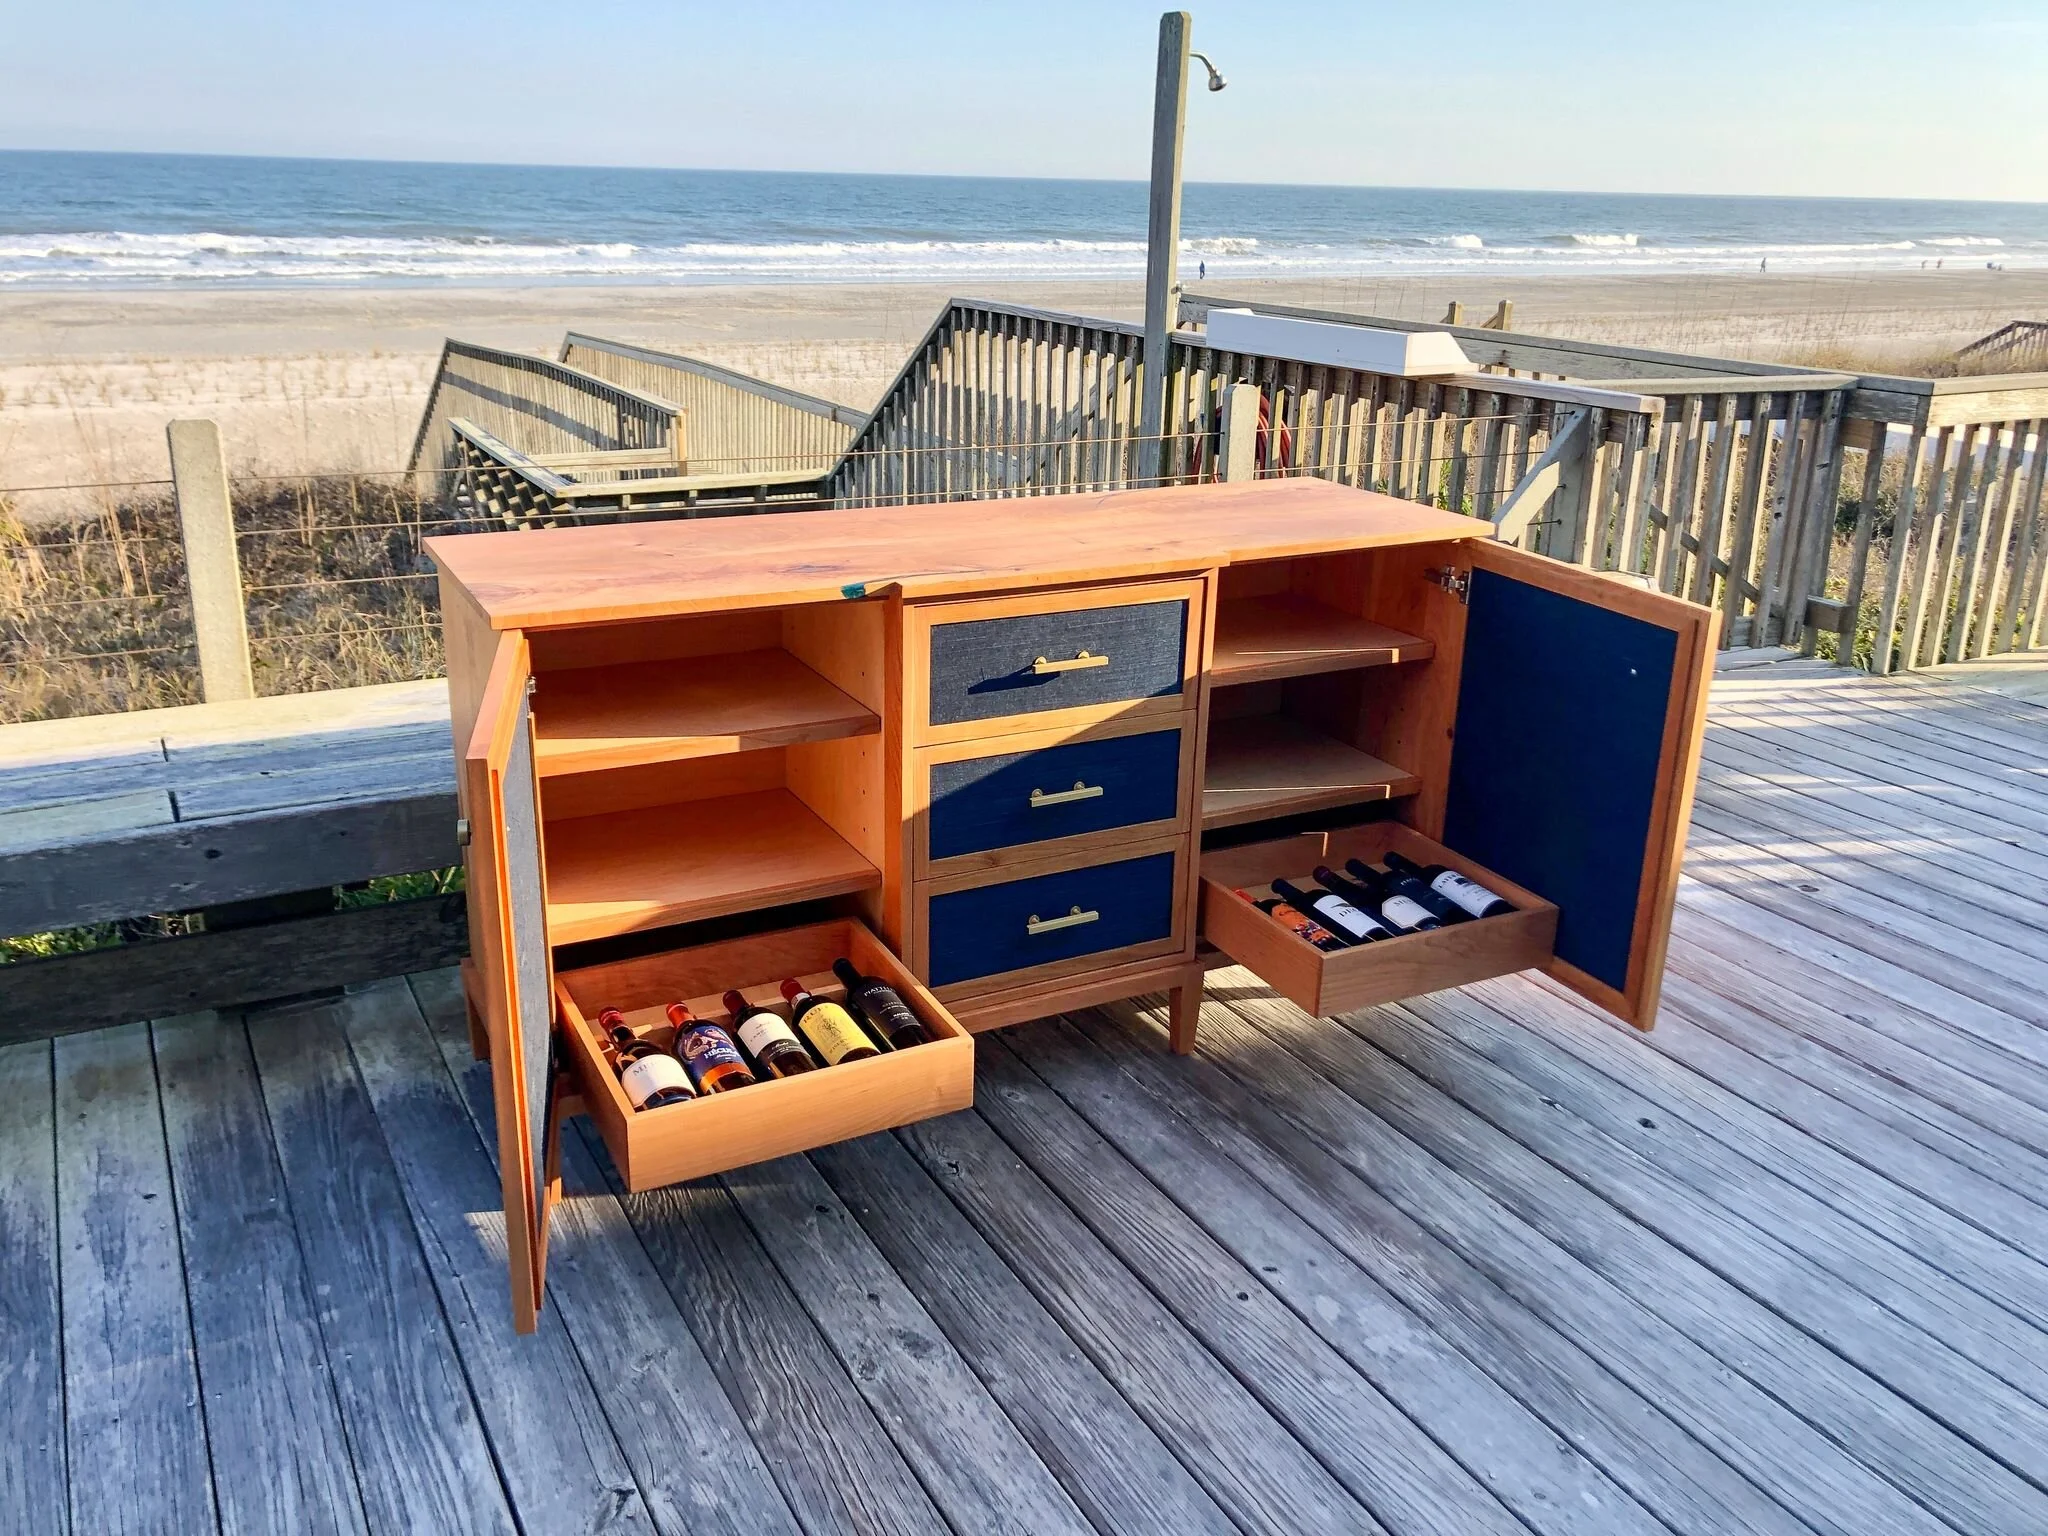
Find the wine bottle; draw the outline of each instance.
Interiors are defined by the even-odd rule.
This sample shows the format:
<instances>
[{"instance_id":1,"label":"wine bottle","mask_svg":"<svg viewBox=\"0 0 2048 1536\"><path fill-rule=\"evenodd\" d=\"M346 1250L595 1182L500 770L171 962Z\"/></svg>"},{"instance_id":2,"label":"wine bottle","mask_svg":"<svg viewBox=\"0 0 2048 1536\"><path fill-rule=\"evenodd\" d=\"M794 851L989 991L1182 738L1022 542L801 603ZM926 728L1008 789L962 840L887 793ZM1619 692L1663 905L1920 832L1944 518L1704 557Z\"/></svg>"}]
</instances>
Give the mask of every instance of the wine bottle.
<instances>
[{"instance_id":1,"label":"wine bottle","mask_svg":"<svg viewBox=\"0 0 2048 1536\"><path fill-rule=\"evenodd\" d=\"M776 1078L784 1078L815 1070L818 1065L787 1023L773 1009L747 1003L742 993L735 989L724 993L723 1003L734 1019L733 1033L763 1071Z\"/></svg>"},{"instance_id":2,"label":"wine bottle","mask_svg":"<svg viewBox=\"0 0 2048 1536\"><path fill-rule=\"evenodd\" d=\"M1443 927L1442 922L1425 906L1389 888L1383 875L1357 860L1347 861L1348 878L1325 867L1318 867L1314 874L1325 886L1379 917L1399 934L1427 931Z\"/></svg>"},{"instance_id":3,"label":"wine bottle","mask_svg":"<svg viewBox=\"0 0 2048 1536\"><path fill-rule=\"evenodd\" d=\"M1515 908L1507 901L1479 883L1441 864L1419 866L1397 853L1386 854L1386 864L1390 870L1419 880L1441 897L1453 903L1474 918L1490 917L1514 912Z\"/></svg>"},{"instance_id":4,"label":"wine bottle","mask_svg":"<svg viewBox=\"0 0 2048 1536\"><path fill-rule=\"evenodd\" d=\"M609 1037L608 1057L619 1078L622 1087L636 1112L691 1101L696 1095L684 1067L676 1057L648 1041L638 1039L616 1008L602 1009L597 1020Z\"/></svg>"},{"instance_id":5,"label":"wine bottle","mask_svg":"<svg viewBox=\"0 0 2048 1536\"><path fill-rule=\"evenodd\" d=\"M1272 889L1296 909L1319 917L1330 929L1359 943L1368 943L1393 937L1393 932L1377 919L1327 889L1304 889L1289 881L1276 879L1272 883Z\"/></svg>"},{"instance_id":6,"label":"wine bottle","mask_svg":"<svg viewBox=\"0 0 2048 1536\"><path fill-rule=\"evenodd\" d=\"M841 1005L810 993L794 977L781 982L782 995L792 1004L792 1023L830 1067L879 1055L879 1047Z\"/></svg>"},{"instance_id":7,"label":"wine bottle","mask_svg":"<svg viewBox=\"0 0 2048 1536\"><path fill-rule=\"evenodd\" d=\"M896 990L878 978L862 975L849 959L842 957L833 961L833 971L847 989L847 996L872 1029L887 1039L893 1048L902 1049L929 1041L930 1036L925 1027Z\"/></svg>"},{"instance_id":8,"label":"wine bottle","mask_svg":"<svg viewBox=\"0 0 2048 1536\"><path fill-rule=\"evenodd\" d=\"M1349 943L1298 910L1276 898L1257 899L1247 890L1240 888L1236 893L1319 950L1325 952L1337 952L1349 947Z\"/></svg>"},{"instance_id":9,"label":"wine bottle","mask_svg":"<svg viewBox=\"0 0 2048 1536\"><path fill-rule=\"evenodd\" d=\"M723 1027L709 1020L697 1019L683 1003L668 1005L667 1016L675 1029L674 1052L682 1061L698 1091L703 1094L729 1091L755 1084L758 1080L747 1065L732 1037Z\"/></svg>"},{"instance_id":10,"label":"wine bottle","mask_svg":"<svg viewBox=\"0 0 2048 1536\"><path fill-rule=\"evenodd\" d=\"M1382 880L1384 888L1391 894L1405 897L1426 909L1446 925L1470 921L1472 915L1459 905L1431 889L1426 883L1393 867L1390 862L1388 869L1372 871ZM1346 867L1355 871L1369 867L1356 860L1349 860Z\"/></svg>"}]
</instances>

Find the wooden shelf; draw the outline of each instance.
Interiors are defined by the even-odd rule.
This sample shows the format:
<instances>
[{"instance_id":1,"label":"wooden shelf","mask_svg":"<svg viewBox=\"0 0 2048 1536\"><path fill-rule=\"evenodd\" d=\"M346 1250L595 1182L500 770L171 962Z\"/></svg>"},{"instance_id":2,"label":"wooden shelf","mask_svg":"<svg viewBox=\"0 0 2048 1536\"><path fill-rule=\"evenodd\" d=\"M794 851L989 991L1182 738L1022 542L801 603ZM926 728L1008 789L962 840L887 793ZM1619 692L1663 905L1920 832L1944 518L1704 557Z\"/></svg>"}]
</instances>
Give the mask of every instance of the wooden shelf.
<instances>
[{"instance_id":1,"label":"wooden shelf","mask_svg":"<svg viewBox=\"0 0 2048 1536\"><path fill-rule=\"evenodd\" d=\"M879 717L786 651L770 648L731 654L587 668L541 676L535 697L536 763L542 776L700 757L878 732Z\"/></svg>"},{"instance_id":2,"label":"wooden shelf","mask_svg":"<svg viewBox=\"0 0 2048 1536\"><path fill-rule=\"evenodd\" d=\"M1419 779L1397 767L1319 733L1289 716L1275 714L1211 721L1201 824L1205 829L1414 794L1421 788Z\"/></svg>"},{"instance_id":3,"label":"wooden shelf","mask_svg":"<svg viewBox=\"0 0 2048 1536\"><path fill-rule=\"evenodd\" d=\"M1306 597L1286 594L1225 599L1217 608L1211 679L1220 686L1425 659L1434 653L1434 642L1335 610Z\"/></svg>"},{"instance_id":4,"label":"wooden shelf","mask_svg":"<svg viewBox=\"0 0 2048 1536\"><path fill-rule=\"evenodd\" d=\"M549 941L565 944L787 903L850 893L879 886L881 873L787 789L763 791L550 822L545 835Z\"/></svg>"}]
</instances>

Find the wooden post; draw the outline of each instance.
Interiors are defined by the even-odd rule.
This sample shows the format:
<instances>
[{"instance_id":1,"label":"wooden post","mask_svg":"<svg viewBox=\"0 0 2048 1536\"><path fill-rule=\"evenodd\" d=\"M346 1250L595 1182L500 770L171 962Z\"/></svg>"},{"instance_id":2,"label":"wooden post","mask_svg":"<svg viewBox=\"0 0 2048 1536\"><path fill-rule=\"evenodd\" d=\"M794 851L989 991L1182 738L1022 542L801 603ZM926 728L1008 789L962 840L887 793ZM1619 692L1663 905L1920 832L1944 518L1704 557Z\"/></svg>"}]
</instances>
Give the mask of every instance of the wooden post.
<instances>
[{"instance_id":1,"label":"wooden post","mask_svg":"<svg viewBox=\"0 0 2048 1536\"><path fill-rule=\"evenodd\" d=\"M209 702L254 698L244 602L224 455L218 425L210 420L171 421L166 432L182 533L204 697Z\"/></svg>"},{"instance_id":2,"label":"wooden post","mask_svg":"<svg viewBox=\"0 0 2048 1536\"><path fill-rule=\"evenodd\" d=\"M1236 383L1226 387L1223 400L1219 478L1227 482L1251 481L1257 477L1256 441L1261 394L1257 384Z\"/></svg>"},{"instance_id":3,"label":"wooden post","mask_svg":"<svg viewBox=\"0 0 2048 1536\"><path fill-rule=\"evenodd\" d=\"M1145 332L1136 479L1140 485L1156 482L1160 471L1165 398L1178 299L1177 257L1181 220L1181 169L1191 17L1184 11L1170 11L1161 15L1156 80L1147 249Z\"/></svg>"},{"instance_id":4,"label":"wooden post","mask_svg":"<svg viewBox=\"0 0 2048 1536\"><path fill-rule=\"evenodd\" d=\"M1446 313L1441 323L1448 326L1463 326L1465 322L1463 304L1457 301L1451 301L1448 305Z\"/></svg>"},{"instance_id":5,"label":"wooden post","mask_svg":"<svg viewBox=\"0 0 2048 1536\"><path fill-rule=\"evenodd\" d=\"M1499 303L1494 315L1485 322L1482 327L1502 331L1512 330L1513 308L1513 300L1503 299Z\"/></svg>"}]
</instances>

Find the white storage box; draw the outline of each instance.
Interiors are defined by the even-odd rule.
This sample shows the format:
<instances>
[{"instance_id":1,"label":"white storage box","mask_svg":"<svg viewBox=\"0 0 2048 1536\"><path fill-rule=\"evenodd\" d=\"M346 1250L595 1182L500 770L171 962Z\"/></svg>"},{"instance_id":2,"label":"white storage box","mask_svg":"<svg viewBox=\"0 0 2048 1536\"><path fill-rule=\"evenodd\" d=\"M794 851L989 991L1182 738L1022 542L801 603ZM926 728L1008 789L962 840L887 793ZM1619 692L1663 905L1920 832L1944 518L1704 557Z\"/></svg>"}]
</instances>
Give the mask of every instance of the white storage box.
<instances>
[{"instance_id":1,"label":"white storage box","mask_svg":"<svg viewBox=\"0 0 2048 1536\"><path fill-rule=\"evenodd\" d=\"M1247 309L1212 309L1208 316L1208 345L1215 350L1247 353L1350 368L1399 377L1443 376L1475 371L1455 338L1444 332L1402 332L1336 323L1257 314Z\"/></svg>"}]
</instances>

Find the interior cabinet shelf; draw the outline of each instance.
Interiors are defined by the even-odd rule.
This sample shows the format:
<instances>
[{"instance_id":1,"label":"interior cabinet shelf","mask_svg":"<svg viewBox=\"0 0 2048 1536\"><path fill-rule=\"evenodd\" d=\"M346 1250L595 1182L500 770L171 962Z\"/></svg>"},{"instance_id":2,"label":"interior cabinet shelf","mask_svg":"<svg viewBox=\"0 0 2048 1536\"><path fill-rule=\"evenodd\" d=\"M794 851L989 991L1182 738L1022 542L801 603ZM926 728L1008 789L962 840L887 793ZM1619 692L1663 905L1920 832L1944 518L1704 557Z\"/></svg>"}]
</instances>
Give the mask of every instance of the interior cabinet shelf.
<instances>
[{"instance_id":1,"label":"interior cabinet shelf","mask_svg":"<svg viewBox=\"0 0 2048 1536\"><path fill-rule=\"evenodd\" d=\"M548 824L545 841L548 934L553 944L566 944L793 902L847 894L880 886L882 874L786 788L580 817Z\"/></svg>"},{"instance_id":2,"label":"interior cabinet shelf","mask_svg":"<svg viewBox=\"0 0 2048 1536\"><path fill-rule=\"evenodd\" d=\"M536 763L543 776L677 760L874 733L879 730L879 717L785 650L771 648L726 655L592 667L541 677L535 696Z\"/></svg>"},{"instance_id":3,"label":"interior cabinet shelf","mask_svg":"<svg viewBox=\"0 0 2048 1536\"><path fill-rule=\"evenodd\" d=\"M1435 652L1431 641L1332 608L1297 594L1227 598L1217 606L1211 678L1218 685L1239 684L1424 659Z\"/></svg>"},{"instance_id":4,"label":"interior cabinet shelf","mask_svg":"<svg viewBox=\"0 0 2048 1536\"><path fill-rule=\"evenodd\" d=\"M1414 794L1421 788L1417 776L1318 732L1288 715L1269 714L1211 722L1201 822L1205 829Z\"/></svg>"}]
</instances>

